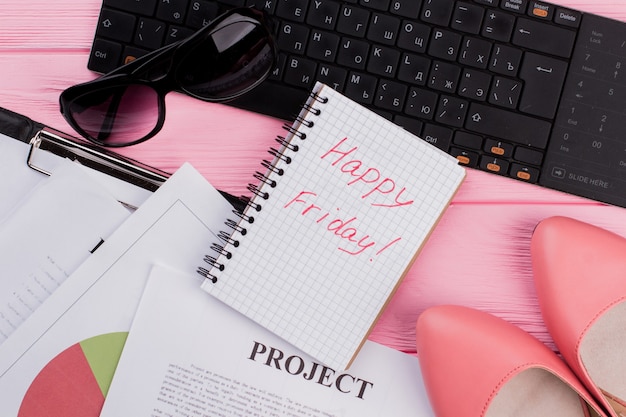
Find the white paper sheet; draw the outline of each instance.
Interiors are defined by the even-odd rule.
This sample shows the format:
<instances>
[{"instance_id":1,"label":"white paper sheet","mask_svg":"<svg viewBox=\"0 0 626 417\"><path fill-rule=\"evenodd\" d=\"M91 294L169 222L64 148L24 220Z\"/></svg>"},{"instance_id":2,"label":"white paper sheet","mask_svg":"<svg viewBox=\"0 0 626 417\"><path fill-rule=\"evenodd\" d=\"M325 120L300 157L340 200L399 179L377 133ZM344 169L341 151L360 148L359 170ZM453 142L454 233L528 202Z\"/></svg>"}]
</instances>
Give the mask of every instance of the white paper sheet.
<instances>
[{"instance_id":1,"label":"white paper sheet","mask_svg":"<svg viewBox=\"0 0 626 417\"><path fill-rule=\"evenodd\" d=\"M433 417L425 391L417 358L368 341L363 348L349 371L337 372L325 367L244 316L198 289L198 279L192 275L156 266L152 272L132 326L100 417L139 416L163 417L186 416L276 416L409 417Z\"/></svg>"},{"instance_id":2,"label":"white paper sheet","mask_svg":"<svg viewBox=\"0 0 626 417\"><path fill-rule=\"evenodd\" d=\"M6 210L4 218L0 222L0 343L4 342L15 329L38 308L79 265L130 216L130 211L120 204L101 184L85 173L83 168L68 161L49 177L39 174L43 179L24 194L12 209ZM19 182L18 178L12 177L11 181Z\"/></svg>"},{"instance_id":3,"label":"white paper sheet","mask_svg":"<svg viewBox=\"0 0 626 417\"><path fill-rule=\"evenodd\" d=\"M71 360L72 366L57 372L56 364L80 348L88 355L87 342L95 337L123 332L128 332L152 264L161 263L179 269L194 270L223 225L224 220L232 210L232 206L191 166L185 165L157 191L86 261L65 282L0 348L0 416L28 415L32 407L38 407L52 415L65 399L73 410L62 409L58 415L80 415L84 417L97 417L108 385L100 363L93 363L78 375L72 375L73 371L79 372L80 361ZM96 379L102 392L92 392L86 398L80 390ZM58 388L64 390L60 393L53 391ZM104 348L101 353L111 351Z\"/></svg>"}]
</instances>

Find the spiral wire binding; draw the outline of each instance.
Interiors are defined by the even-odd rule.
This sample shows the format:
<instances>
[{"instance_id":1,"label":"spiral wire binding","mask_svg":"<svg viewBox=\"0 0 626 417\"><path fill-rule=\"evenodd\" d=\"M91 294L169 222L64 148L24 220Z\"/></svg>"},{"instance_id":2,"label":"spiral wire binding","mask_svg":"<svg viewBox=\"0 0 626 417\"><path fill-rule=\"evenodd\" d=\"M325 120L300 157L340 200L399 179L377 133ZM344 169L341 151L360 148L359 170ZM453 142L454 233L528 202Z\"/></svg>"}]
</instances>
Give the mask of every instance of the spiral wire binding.
<instances>
[{"instance_id":1,"label":"spiral wire binding","mask_svg":"<svg viewBox=\"0 0 626 417\"><path fill-rule=\"evenodd\" d=\"M232 252L226 250L224 246L216 243L213 243L211 247L211 251L212 250L218 254L219 256L223 256L227 259L231 259L232 257Z\"/></svg>"},{"instance_id":2,"label":"spiral wire binding","mask_svg":"<svg viewBox=\"0 0 626 417\"><path fill-rule=\"evenodd\" d=\"M293 144L293 140L287 139L287 137L279 136L275 139L280 145L280 150L270 146L268 153L273 156L272 162L265 159L260 163L266 170L266 174L257 170L253 176L259 181L260 185L249 183L246 187L255 197L247 201L246 207L243 211L233 210L233 212L240 220L227 219L225 224L230 230L218 232L218 238L225 244L213 243L210 249L215 253L205 255L203 260L210 268L198 267L196 272L213 283L218 282L218 278L212 271L216 270L223 271L226 267L224 262L220 262L221 257L227 260L232 259L233 253L226 249L229 245L237 249L240 242L232 236L235 232L242 236L247 235L247 228L241 225L242 221L252 225L254 217L246 214L248 208L257 212L262 211L262 205L255 200L259 199L266 200L270 198L270 193L263 190L264 185L270 188L275 188L278 182L272 177L284 175L284 170L275 166L280 160L288 165L292 160L286 152L299 152L299 144ZM301 125L311 129L315 123L298 115L293 125L286 124L282 126L293 138L306 139L307 135L294 126ZM322 111L318 108L313 106L313 101L308 101L303 106L307 113L316 117L321 115ZM328 98L320 96L313 92L309 95L315 102L323 104L328 103Z\"/></svg>"},{"instance_id":3,"label":"spiral wire binding","mask_svg":"<svg viewBox=\"0 0 626 417\"><path fill-rule=\"evenodd\" d=\"M285 137L281 136L277 136L276 141L280 144L282 148L288 149L293 152L297 152L299 150L299 146L297 144L293 144L286 139Z\"/></svg>"}]
</instances>

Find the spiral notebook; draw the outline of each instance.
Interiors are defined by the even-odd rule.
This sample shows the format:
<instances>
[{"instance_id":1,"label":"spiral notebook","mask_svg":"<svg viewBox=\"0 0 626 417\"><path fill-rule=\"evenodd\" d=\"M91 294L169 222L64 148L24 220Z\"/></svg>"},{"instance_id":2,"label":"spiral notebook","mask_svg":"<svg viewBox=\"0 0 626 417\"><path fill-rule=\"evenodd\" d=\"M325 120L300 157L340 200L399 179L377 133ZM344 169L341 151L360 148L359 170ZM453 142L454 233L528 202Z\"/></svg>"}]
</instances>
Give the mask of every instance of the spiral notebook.
<instances>
[{"instance_id":1,"label":"spiral notebook","mask_svg":"<svg viewBox=\"0 0 626 417\"><path fill-rule=\"evenodd\" d=\"M464 179L465 171L454 158L351 100L325 85L317 83L293 125L285 125L287 135L277 137L278 146L269 150L271 157L261 163L263 170L254 175L257 182L248 186L253 196L245 210L227 222L220 241L213 244L198 271L204 278L203 289L334 370L347 369L367 337L376 320Z\"/></svg>"}]
</instances>

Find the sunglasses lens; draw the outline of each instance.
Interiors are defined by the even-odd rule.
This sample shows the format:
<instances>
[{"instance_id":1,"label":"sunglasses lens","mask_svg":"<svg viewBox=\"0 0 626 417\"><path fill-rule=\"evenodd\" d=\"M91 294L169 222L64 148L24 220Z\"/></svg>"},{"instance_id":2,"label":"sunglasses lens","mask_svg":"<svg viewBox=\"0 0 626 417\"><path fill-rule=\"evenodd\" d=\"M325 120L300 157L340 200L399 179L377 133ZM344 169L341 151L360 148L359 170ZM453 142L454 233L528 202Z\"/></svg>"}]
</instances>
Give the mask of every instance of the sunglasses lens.
<instances>
[{"instance_id":1,"label":"sunglasses lens","mask_svg":"<svg viewBox=\"0 0 626 417\"><path fill-rule=\"evenodd\" d=\"M78 97L69 104L68 112L74 123L95 141L105 146L122 146L137 142L152 132L158 124L159 116L159 98L157 92L151 88L144 85L123 85L94 90Z\"/></svg>"},{"instance_id":2,"label":"sunglasses lens","mask_svg":"<svg viewBox=\"0 0 626 417\"><path fill-rule=\"evenodd\" d=\"M252 19L234 15L220 23L217 28L184 57L178 67L176 75L178 83L185 92L196 97L207 100L224 100L234 98L244 93L257 85L265 79L273 69L275 61L275 49L270 35L264 27Z\"/></svg>"}]
</instances>

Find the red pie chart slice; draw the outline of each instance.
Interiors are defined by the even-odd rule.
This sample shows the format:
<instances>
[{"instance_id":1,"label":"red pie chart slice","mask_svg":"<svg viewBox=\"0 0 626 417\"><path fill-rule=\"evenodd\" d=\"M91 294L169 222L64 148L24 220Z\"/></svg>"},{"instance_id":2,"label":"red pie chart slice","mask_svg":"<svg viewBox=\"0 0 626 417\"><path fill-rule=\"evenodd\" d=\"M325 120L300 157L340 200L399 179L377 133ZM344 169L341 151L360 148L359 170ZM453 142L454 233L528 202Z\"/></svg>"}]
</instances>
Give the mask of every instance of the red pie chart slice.
<instances>
[{"instance_id":1,"label":"red pie chart slice","mask_svg":"<svg viewBox=\"0 0 626 417\"><path fill-rule=\"evenodd\" d=\"M40 372L31 384L22 402L19 412L17 417L98 417L102 408L107 391L128 334L123 332L100 335L76 344L63 351L48 363Z\"/></svg>"}]
</instances>

